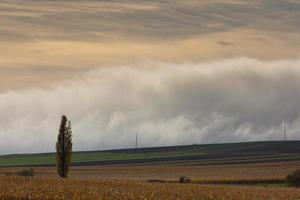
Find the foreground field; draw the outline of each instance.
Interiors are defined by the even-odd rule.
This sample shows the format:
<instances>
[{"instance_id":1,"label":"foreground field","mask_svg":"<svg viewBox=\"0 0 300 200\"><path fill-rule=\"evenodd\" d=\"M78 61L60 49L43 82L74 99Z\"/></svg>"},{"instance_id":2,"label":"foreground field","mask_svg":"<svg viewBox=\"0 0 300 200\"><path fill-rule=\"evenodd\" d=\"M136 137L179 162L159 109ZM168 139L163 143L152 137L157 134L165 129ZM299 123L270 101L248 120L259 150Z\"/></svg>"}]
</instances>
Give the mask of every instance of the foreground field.
<instances>
[{"instance_id":1,"label":"foreground field","mask_svg":"<svg viewBox=\"0 0 300 200\"><path fill-rule=\"evenodd\" d=\"M230 200L295 200L300 199L300 189L287 187L285 180L286 176L300 166L299 154L300 150L300 142L264 142L209 145L201 145L125 150L75 153L75 158L68 179L57 179L56 168L52 165L43 165L55 156L51 154L17 155L0 156L0 199L20 199L25 200L34 199L82 199L86 200L93 199L156 199L173 199ZM29 166L34 168L35 174L34 178L16 177L17 172ZM191 184L178 184L178 178L183 175L193 179Z\"/></svg>"},{"instance_id":2,"label":"foreground field","mask_svg":"<svg viewBox=\"0 0 300 200\"><path fill-rule=\"evenodd\" d=\"M125 199L157 199L155 200L182 199L186 200L190 199L213 200L269 200L293 200L300 199L300 190L292 188L279 188L257 187L247 187L241 186L237 187L227 186L208 186L193 184L165 183L149 183L138 181L97 181L79 180L51 178L35 178L13 177L0 177L0 200L29 199L45 200L49 199L53 200L58 199L72 199L77 200L82 199L86 200L93 199L105 199L110 200Z\"/></svg>"}]
</instances>

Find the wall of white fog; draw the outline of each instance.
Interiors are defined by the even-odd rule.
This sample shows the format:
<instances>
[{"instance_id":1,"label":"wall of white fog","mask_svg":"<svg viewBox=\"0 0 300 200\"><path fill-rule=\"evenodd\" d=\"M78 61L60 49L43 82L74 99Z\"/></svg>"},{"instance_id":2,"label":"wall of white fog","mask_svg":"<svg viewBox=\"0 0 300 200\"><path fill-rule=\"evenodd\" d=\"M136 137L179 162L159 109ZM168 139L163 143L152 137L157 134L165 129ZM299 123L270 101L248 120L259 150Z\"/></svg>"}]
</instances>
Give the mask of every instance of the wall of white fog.
<instances>
[{"instance_id":1,"label":"wall of white fog","mask_svg":"<svg viewBox=\"0 0 300 200\"><path fill-rule=\"evenodd\" d=\"M300 60L268 61L261 61L245 58L236 58L208 63L186 64L177 64L148 62L126 66L104 67L67 81L57 83L49 89L34 89L8 92L0 94L0 153L45 152L54 150L61 115L66 114L73 122L74 150L82 150L124 148L133 147L135 142L135 134L139 132L140 145L146 147L150 146L232 142L258 140L282 140L282 124L285 120L288 124L288 139L300 139Z\"/></svg>"}]
</instances>

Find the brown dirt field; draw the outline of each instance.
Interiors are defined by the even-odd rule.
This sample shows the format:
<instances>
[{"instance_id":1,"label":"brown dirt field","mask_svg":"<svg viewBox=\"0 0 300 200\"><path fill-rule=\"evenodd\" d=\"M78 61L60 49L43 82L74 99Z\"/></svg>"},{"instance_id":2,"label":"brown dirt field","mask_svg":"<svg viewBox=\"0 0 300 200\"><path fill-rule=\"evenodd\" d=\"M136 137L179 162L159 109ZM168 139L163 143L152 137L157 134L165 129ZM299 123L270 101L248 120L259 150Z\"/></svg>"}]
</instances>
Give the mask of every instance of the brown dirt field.
<instances>
[{"instance_id":1,"label":"brown dirt field","mask_svg":"<svg viewBox=\"0 0 300 200\"><path fill-rule=\"evenodd\" d=\"M293 171L300 166L300 161L291 161L289 162L266 163L254 164L227 165L197 166L171 166L155 165L133 166L88 166L72 167L70 174L70 178L75 179L93 179L100 180L104 179L125 180L177 180L182 174L195 180L202 179L257 179L280 178L285 178L287 174ZM38 177L56 177L56 169L53 167L37 167L39 168L34 168ZM21 167L17 168L0 168L0 175L5 175L8 171L13 173L23 168Z\"/></svg>"},{"instance_id":2,"label":"brown dirt field","mask_svg":"<svg viewBox=\"0 0 300 200\"><path fill-rule=\"evenodd\" d=\"M154 199L158 200L173 199L228 200L292 200L300 199L300 189L275 186L264 187L260 186L208 185L200 185L201 181L244 180L263 179L267 180L276 179L284 179L286 175L300 166L300 162L292 161L288 162L267 163L251 164L245 164L201 166L177 166L155 165L133 166L126 165L122 166L100 166L72 167L70 175L68 179L63 179L57 178L55 167L41 167L35 168L36 176L32 178L20 177L12 175L16 172L25 167L4 168L0 168L0 200L8 199L12 200L19 199L25 200L34 199L40 200L53 199L105 199ZM146 180L156 180L177 181L181 175L189 176L193 181L199 182L196 184L181 184L173 182L160 183L156 182L149 182ZM13 174L9 176L8 176L9 172Z\"/></svg>"}]
</instances>

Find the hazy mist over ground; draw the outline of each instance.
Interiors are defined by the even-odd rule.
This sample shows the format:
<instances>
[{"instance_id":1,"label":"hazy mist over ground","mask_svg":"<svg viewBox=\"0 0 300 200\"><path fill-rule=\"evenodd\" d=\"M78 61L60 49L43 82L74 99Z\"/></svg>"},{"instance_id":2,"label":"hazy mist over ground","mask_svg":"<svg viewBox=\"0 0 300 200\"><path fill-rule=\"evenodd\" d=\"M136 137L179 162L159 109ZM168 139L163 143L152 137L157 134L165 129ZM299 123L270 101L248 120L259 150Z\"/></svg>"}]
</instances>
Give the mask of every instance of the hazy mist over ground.
<instances>
[{"instance_id":1,"label":"hazy mist over ground","mask_svg":"<svg viewBox=\"0 0 300 200\"><path fill-rule=\"evenodd\" d=\"M300 108L300 37L300 2L296 0L261 0L245 1L241 0L183 1L176 0L154 1L76 1L30 0L26 1L8 0L0 0L0 153L53 151L57 135L61 114L67 114L73 122L74 138L75 150L125 148L134 146L135 133L139 133L141 145L146 146L262 140L277 140L282 138L282 124L285 120L289 124L288 135L289 139L298 139Z\"/></svg>"}]
</instances>

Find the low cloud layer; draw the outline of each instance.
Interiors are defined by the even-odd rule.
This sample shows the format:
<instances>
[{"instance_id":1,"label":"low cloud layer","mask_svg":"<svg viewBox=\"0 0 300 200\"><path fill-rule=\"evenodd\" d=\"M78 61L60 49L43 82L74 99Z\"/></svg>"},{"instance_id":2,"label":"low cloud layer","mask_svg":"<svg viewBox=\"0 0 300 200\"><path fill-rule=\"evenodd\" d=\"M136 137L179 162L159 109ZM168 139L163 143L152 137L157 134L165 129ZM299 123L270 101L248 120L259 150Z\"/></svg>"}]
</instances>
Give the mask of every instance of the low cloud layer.
<instances>
[{"instance_id":1,"label":"low cloud layer","mask_svg":"<svg viewBox=\"0 0 300 200\"><path fill-rule=\"evenodd\" d=\"M284 120L288 125L288 139L299 139L300 121L300 59L268 62L245 58L236 58L227 60L206 63L188 64L179 64L148 62L131 65L101 68L66 81L58 82L49 89L30 89L0 93L0 153L44 152L53 151L57 135L61 115L65 114L72 120L74 135L74 150L110 149L115 148L129 148L134 146L135 134L139 134L140 146L178 145L182 144L232 142L256 140L277 140L282 139L282 124Z\"/></svg>"}]
</instances>

